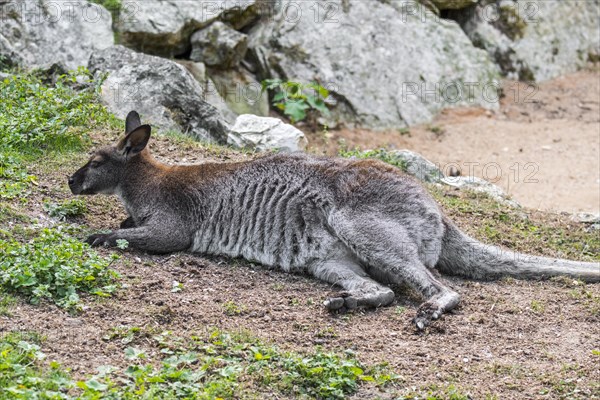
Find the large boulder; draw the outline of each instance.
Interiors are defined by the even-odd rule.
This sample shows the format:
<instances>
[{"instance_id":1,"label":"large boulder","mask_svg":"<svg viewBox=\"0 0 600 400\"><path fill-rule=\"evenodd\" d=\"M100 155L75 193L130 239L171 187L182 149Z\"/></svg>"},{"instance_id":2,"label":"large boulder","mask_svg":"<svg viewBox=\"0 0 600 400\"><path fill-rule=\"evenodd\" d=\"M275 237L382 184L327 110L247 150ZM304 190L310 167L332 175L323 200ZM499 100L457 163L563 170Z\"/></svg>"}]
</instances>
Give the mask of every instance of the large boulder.
<instances>
[{"instance_id":1,"label":"large boulder","mask_svg":"<svg viewBox=\"0 0 600 400\"><path fill-rule=\"evenodd\" d=\"M237 66L244 57L247 50L247 37L245 34L238 32L224 23L217 21L207 28L196 32L191 36L192 51L190 56L190 60L203 62L205 65L224 69Z\"/></svg>"},{"instance_id":2,"label":"large boulder","mask_svg":"<svg viewBox=\"0 0 600 400\"><path fill-rule=\"evenodd\" d=\"M491 1L481 1L476 7L465 12L459 10L449 15L457 20L475 45L486 50L509 78L531 81L541 81L550 79L566 73L572 72L585 65L591 60L598 60L600 53L600 17L598 1L550 1L520 2L507 0Z\"/></svg>"},{"instance_id":3,"label":"large boulder","mask_svg":"<svg viewBox=\"0 0 600 400\"><path fill-rule=\"evenodd\" d=\"M46 67L53 64L60 64L71 70L86 65L91 53L112 46L114 42L111 26L112 22L111 14L101 6L80 0L54 0L50 1L28 0L2 0L0 4L0 64L25 67Z\"/></svg>"},{"instance_id":4,"label":"large boulder","mask_svg":"<svg viewBox=\"0 0 600 400\"><path fill-rule=\"evenodd\" d=\"M283 122L277 118L263 117L252 115L240 115L237 119L228 136L228 144L236 148L249 150L262 151L270 151L274 150L290 152L303 150L306 146L307 142L303 132L292 126Z\"/></svg>"},{"instance_id":5,"label":"large boulder","mask_svg":"<svg viewBox=\"0 0 600 400\"><path fill-rule=\"evenodd\" d=\"M199 139L223 143L227 140L228 126L217 109L205 100L202 87L184 67L172 61L158 57L139 53L122 46L115 46L93 53L89 61L89 70L96 74L109 73L102 86L102 98L112 113L123 119L130 110L136 110L142 114L144 119L164 130L178 130Z\"/></svg>"},{"instance_id":6,"label":"large boulder","mask_svg":"<svg viewBox=\"0 0 600 400\"><path fill-rule=\"evenodd\" d=\"M168 57L184 54L190 50L190 37L194 32L206 27L215 21L221 19L227 21L238 29L253 21L259 7L257 4L258 0L205 0L189 1L167 0L145 0L143 1L126 3L127 9L121 12L121 16L116 26L122 44L146 53Z\"/></svg>"},{"instance_id":7,"label":"large boulder","mask_svg":"<svg viewBox=\"0 0 600 400\"><path fill-rule=\"evenodd\" d=\"M446 107L472 105L494 108L498 105L497 84L498 70L486 52L474 47L458 24L432 15L423 18L429 11L415 1L408 10L400 1L355 1L333 0L325 3L282 1L273 18L255 26L249 33L249 60L261 78L279 78L304 82L316 81L333 92L333 97L337 103L332 114L339 122L353 123L372 128L395 128L429 121L437 112Z\"/></svg>"}]
</instances>

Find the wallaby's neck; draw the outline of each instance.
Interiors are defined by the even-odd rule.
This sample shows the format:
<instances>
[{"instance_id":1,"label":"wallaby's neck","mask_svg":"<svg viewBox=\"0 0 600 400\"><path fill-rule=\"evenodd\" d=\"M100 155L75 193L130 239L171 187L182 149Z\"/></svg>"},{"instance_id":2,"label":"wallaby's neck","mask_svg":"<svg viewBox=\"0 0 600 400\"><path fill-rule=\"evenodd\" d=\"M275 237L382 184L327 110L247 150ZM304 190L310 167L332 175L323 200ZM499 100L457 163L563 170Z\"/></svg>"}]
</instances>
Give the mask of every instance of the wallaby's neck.
<instances>
[{"instance_id":1,"label":"wallaby's neck","mask_svg":"<svg viewBox=\"0 0 600 400\"><path fill-rule=\"evenodd\" d=\"M161 163L152 156L147 149L146 149L127 162L117 193L122 200L126 202L131 201L136 194L143 194L157 189L163 175L170 167L165 164Z\"/></svg>"}]
</instances>

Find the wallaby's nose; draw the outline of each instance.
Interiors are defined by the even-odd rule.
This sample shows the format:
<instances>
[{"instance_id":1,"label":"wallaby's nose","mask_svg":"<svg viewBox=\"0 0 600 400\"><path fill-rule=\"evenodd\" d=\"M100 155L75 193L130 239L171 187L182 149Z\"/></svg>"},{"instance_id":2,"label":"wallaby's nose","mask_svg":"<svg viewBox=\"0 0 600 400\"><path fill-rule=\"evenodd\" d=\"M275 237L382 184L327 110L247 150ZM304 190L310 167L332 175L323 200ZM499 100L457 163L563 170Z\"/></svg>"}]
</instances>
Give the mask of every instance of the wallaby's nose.
<instances>
[{"instance_id":1,"label":"wallaby's nose","mask_svg":"<svg viewBox=\"0 0 600 400\"><path fill-rule=\"evenodd\" d=\"M74 183L74 179L73 177L69 177L68 179L68 183L69 185L73 185Z\"/></svg>"}]
</instances>

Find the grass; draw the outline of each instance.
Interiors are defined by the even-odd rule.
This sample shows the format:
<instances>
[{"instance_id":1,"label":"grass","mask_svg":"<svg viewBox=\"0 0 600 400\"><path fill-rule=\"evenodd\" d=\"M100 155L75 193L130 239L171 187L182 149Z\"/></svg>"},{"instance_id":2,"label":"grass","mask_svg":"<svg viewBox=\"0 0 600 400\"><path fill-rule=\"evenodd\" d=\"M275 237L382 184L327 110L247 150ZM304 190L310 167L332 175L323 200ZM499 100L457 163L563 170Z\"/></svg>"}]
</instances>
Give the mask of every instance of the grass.
<instances>
[{"instance_id":1,"label":"grass","mask_svg":"<svg viewBox=\"0 0 600 400\"><path fill-rule=\"evenodd\" d=\"M228 301L223 304L224 312L226 315L231 316L236 316L241 315L247 312L247 308L246 306L242 304L238 304L232 301Z\"/></svg>"},{"instance_id":2,"label":"grass","mask_svg":"<svg viewBox=\"0 0 600 400\"><path fill-rule=\"evenodd\" d=\"M261 393L274 397L288 396L327 399L342 399L357 390L359 386L367 383L382 387L393 383L399 378L382 365L368 367L361 364L350 351L339 355L318 350L310 354L283 351L274 346L266 344L246 333L232 334L216 330L205 337L195 336L185 339L173 337L168 331L150 338L151 344L160 348L155 357L149 356L149 352L141 348L129 347L124 351L124 356L130 363L125 369L119 369L109 366L100 366L98 374L76 382L57 362L46 362L40 347L41 341L36 334L10 333L0 338L0 390L15 399L45 398L78 399L115 398L122 399L152 398L171 399L185 398L204 399L252 398ZM117 339L119 335L109 340Z\"/></svg>"},{"instance_id":3,"label":"grass","mask_svg":"<svg viewBox=\"0 0 600 400\"><path fill-rule=\"evenodd\" d=\"M16 303L16 299L12 296L11 295L0 290L0 316L9 316L11 315L10 311L10 307L11 307Z\"/></svg>"},{"instance_id":4,"label":"grass","mask_svg":"<svg viewBox=\"0 0 600 400\"><path fill-rule=\"evenodd\" d=\"M545 304L544 306L543 302L536 300L532 300L531 303L531 310L535 313L539 314L543 313L545 309Z\"/></svg>"}]
</instances>

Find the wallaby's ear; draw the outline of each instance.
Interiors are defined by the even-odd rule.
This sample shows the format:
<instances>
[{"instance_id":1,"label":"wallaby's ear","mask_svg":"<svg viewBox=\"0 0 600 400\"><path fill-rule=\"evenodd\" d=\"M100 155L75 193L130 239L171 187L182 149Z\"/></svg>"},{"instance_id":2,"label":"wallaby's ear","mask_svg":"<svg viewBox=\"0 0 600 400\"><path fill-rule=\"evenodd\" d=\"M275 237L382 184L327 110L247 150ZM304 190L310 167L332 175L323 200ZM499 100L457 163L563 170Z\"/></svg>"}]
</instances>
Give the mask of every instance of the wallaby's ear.
<instances>
[{"instance_id":1,"label":"wallaby's ear","mask_svg":"<svg viewBox=\"0 0 600 400\"><path fill-rule=\"evenodd\" d=\"M130 111L126 118L126 122L125 133L127 134L131 132L135 129L141 126L141 122L139 114L135 111Z\"/></svg>"},{"instance_id":2,"label":"wallaby's ear","mask_svg":"<svg viewBox=\"0 0 600 400\"><path fill-rule=\"evenodd\" d=\"M136 128L130 132L121 140L117 146L117 149L122 152L126 156L135 155L141 152L146 146L150 138L151 133L151 129L150 125L141 125Z\"/></svg>"}]
</instances>

